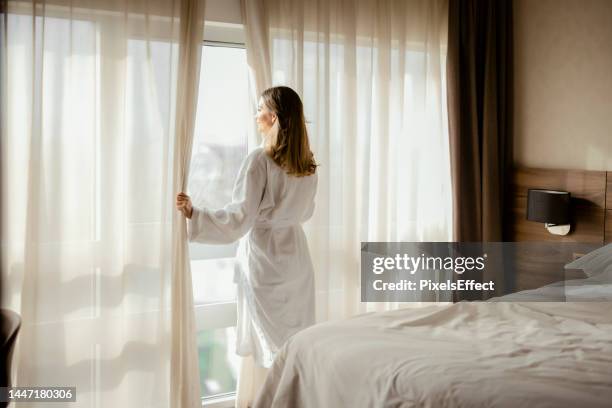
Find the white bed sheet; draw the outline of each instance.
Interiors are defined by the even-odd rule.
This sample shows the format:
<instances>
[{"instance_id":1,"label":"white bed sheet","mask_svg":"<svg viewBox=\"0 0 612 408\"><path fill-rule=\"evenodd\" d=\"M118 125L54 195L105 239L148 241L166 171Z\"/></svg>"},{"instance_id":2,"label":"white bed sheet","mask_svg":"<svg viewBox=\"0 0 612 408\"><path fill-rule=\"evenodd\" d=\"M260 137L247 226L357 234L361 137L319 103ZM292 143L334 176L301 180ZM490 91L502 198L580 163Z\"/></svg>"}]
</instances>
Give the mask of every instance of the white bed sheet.
<instances>
[{"instance_id":1,"label":"white bed sheet","mask_svg":"<svg viewBox=\"0 0 612 408\"><path fill-rule=\"evenodd\" d=\"M367 314L343 321L319 324L297 334L282 348L255 403L255 407L327 408L358 407L610 407L612 403L612 302L559 303L461 302L456 304Z\"/></svg>"}]
</instances>

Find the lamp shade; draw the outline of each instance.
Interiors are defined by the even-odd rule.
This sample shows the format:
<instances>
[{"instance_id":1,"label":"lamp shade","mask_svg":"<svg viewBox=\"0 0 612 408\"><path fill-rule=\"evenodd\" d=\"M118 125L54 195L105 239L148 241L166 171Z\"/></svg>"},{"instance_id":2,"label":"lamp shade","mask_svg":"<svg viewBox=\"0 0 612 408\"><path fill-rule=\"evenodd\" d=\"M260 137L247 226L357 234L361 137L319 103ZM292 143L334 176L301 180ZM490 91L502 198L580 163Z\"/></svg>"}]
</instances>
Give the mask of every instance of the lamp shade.
<instances>
[{"instance_id":1,"label":"lamp shade","mask_svg":"<svg viewBox=\"0 0 612 408\"><path fill-rule=\"evenodd\" d=\"M527 215L527 219L531 221L560 225L566 224L570 224L570 193L563 191L532 189L528 189Z\"/></svg>"}]
</instances>

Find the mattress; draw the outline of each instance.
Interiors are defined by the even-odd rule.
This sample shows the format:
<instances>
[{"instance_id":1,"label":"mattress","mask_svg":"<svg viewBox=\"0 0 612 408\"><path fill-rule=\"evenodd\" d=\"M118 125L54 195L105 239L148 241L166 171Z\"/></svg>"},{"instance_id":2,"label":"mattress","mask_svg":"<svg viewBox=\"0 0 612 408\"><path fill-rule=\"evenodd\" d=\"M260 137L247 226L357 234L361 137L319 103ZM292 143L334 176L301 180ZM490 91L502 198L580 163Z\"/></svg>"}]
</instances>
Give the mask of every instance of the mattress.
<instances>
[{"instance_id":1,"label":"mattress","mask_svg":"<svg viewBox=\"0 0 612 408\"><path fill-rule=\"evenodd\" d=\"M461 302L460 303L361 315L344 321L324 323L310 327L291 338L280 351L255 402L255 407L313 407L318 408L359 407L612 407L612 302Z\"/></svg>"}]
</instances>

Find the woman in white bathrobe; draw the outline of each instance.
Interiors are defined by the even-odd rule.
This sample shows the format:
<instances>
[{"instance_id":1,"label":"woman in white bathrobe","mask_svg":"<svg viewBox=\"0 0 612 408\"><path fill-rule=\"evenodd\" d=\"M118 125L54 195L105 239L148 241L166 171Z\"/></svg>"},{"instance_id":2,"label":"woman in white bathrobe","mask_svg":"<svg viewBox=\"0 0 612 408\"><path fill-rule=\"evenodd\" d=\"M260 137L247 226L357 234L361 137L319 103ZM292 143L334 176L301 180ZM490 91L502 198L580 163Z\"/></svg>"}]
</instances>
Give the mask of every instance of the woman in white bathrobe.
<instances>
[{"instance_id":1,"label":"woman in white bathrobe","mask_svg":"<svg viewBox=\"0 0 612 408\"><path fill-rule=\"evenodd\" d=\"M188 234L191 241L203 243L230 243L240 239L234 278L237 288L238 323L236 353L242 356L252 355L256 366L270 367L277 351L293 334L314 323L315 317L313 268L302 224L312 216L317 185L316 165L309 144L301 100L295 91L287 87L274 87L264 91L259 101L257 120L258 130L265 137L262 146L251 152L243 162L234 187L231 203L220 209L192 207L189 197L181 192L177 197L177 207L188 219Z\"/></svg>"}]
</instances>

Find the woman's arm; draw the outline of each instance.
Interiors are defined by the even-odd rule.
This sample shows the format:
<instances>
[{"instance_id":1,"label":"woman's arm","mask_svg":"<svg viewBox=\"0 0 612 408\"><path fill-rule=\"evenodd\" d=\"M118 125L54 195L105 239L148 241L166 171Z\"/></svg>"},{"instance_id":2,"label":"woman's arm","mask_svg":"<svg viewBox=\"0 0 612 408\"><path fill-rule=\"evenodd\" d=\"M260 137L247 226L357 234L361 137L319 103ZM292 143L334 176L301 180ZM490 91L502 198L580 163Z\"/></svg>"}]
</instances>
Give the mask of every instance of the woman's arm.
<instances>
[{"instance_id":1,"label":"woman's arm","mask_svg":"<svg viewBox=\"0 0 612 408\"><path fill-rule=\"evenodd\" d=\"M305 222L309 220L312 216L314 212L315 206L315 204L314 199L309 205L308 209L301 219L301 222Z\"/></svg>"},{"instance_id":2,"label":"woman's arm","mask_svg":"<svg viewBox=\"0 0 612 408\"><path fill-rule=\"evenodd\" d=\"M186 218L191 218L192 216L193 209L190 197L186 194L182 192L181 192L177 194L176 203L176 208L183 213Z\"/></svg>"},{"instance_id":3,"label":"woman's arm","mask_svg":"<svg viewBox=\"0 0 612 408\"><path fill-rule=\"evenodd\" d=\"M312 216L314 212L315 208L315 199L317 188L318 180L318 176L316 172L315 174L310 177L314 177L314 185L312 195L310 202L306 211L303 215L301 219L301 222L305 222L309 220Z\"/></svg>"},{"instance_id":4,"label":"woman's arm","mask_svg":"<svg viewBox=\"0 0 612 408\"><path fill-rule=\"evenodd\" d=\"M221 209L212 209L193 207L191 217L188 222L188 236L190 241L213 244L221 244L234 242L246 234L253 225L258 214L265 188L267 174L265 163L260 157L261 149L257 149L244 160L235 183L232 195L232 202Z\"/></svg>"}]
</instances>

